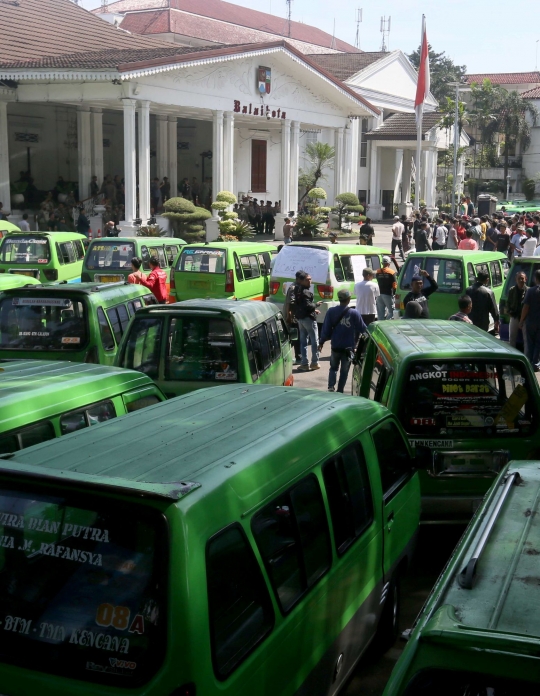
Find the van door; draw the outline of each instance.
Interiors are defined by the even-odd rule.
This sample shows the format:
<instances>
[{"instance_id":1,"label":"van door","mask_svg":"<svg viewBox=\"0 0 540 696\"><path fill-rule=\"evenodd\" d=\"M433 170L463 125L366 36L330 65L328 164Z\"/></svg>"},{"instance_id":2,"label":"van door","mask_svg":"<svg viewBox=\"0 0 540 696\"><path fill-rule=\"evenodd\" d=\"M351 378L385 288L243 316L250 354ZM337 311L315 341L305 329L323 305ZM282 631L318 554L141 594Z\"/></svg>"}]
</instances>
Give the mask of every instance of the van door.
<instances>
[{"instance_id":1,"label":"van door","mask_svg":"<svg viewBox=\"0 0 540 696\"><path fill-rule=\"evenodd\" d=\"M399 428L393 419L387 419L380 425L372 429L371 433L374 449L378 460L383 494L383 518L384 550L383 567L386 581L390 580L403 556L405 550L414 537L420 521L420 502L418 477L415 473L408 446Z\"/></svg>"},{"instance_id":2,"label":"van door","mask_svg":"<svg viewBox=\"0 0 540 696\"><path fill-rule=\"evenodd\" d=\"M263 300L263 291L265 283L265 279L261 275L261 269L259 265L258 255L254 253L242 255L239 257L244 277L244 281L241 287L241 294L237 291L235 294L238 299L242 299ZM268 288L268 280L266 284Z\"/></svg>"}]
</instances>

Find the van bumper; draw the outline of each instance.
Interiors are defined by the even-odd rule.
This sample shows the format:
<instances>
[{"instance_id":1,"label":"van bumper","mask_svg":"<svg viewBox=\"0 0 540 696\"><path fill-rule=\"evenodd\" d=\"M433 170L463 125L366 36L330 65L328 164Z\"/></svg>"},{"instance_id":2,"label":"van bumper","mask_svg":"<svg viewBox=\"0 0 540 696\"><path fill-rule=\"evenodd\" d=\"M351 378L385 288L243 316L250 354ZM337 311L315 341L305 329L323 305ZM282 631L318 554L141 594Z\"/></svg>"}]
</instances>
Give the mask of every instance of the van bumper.
<instances>
[{"instance_id":1,"label":"van bumper","mask_svg":"<svg viewBox=\"0 0 540 696\"><path fill-rule=\"evenodd\" d=\"M422 496L421 503L421 515L420 524L467 524L483 501L484 496L479 494L466 496Z\"/></svg>"}]
</instances>

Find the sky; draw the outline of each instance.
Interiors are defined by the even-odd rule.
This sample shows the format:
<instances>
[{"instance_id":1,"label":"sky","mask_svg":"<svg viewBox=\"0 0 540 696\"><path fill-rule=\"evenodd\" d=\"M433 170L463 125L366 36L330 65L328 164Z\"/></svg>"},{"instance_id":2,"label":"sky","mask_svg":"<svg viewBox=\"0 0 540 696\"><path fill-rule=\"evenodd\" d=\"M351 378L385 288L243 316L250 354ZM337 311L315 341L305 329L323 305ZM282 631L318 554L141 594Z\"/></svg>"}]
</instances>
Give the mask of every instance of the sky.
<instances>
[{"instance_id":1,"label":"sky","mask_svg":"<svg viewBox=\"0 0 540 696\"><path fill-rule=\"evenodd\" d=\"M420 43L422 13L426 13L428 40L435 52L444 52L457 64L466 65L468 73L522 72L535 70L537 57L540 62L540 2L536 0L413 0L379 0L376 7L361 0L331 0L292 0L292 19L321 28L332 35L334 23L336 37L354 45L356 34L356 9L362 8L363 21L360 25L360 49L367 51L380 51L382 37L380 30L381 15L391 16L391 28L388 45L389 50L401 49L406 53L412 52ZM286 18L286 0L235 0L235 4L270 13ZM100 6L102 0L83 0L79 3L88 9Z\"/></svg>"}]
</instances>

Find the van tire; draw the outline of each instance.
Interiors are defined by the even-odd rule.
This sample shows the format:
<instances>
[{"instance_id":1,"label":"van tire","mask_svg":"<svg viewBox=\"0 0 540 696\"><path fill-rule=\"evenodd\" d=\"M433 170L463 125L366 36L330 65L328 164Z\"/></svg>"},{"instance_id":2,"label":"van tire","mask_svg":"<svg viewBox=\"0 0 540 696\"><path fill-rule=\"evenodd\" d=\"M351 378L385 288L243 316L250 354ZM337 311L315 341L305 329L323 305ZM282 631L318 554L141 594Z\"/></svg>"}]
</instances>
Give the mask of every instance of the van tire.
<instances>
[{"instance_id":1,"label":"van tire","mask_svg":"<svg viewBox=\"0 0 540 696\"><path fill-rule=\"evenodd\" d=\"M376 649L382 654L394 645L399 635L399 618L401 606L400 587L399 576L396 574L391 580L390 585L379 623L375 640Z\"/></svg>"}]
</instances>

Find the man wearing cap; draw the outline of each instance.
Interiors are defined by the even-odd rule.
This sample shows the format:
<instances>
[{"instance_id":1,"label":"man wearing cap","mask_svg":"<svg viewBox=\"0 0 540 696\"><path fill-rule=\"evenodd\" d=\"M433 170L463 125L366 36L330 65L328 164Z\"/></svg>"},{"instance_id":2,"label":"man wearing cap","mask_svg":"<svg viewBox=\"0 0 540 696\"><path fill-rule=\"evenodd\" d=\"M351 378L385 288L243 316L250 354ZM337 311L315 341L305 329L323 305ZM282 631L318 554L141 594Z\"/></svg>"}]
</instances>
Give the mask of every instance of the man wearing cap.
<instances>
[{"instance_id":1,"label":"man wearing cap","mask_svg":"<svg viewBox=\"0 0 540 696\"><path fill-rule=\"evenodd\" d=\"M394 216L394 223L392 227L391 254L395 255L396 247L399 248L402 260L405 261L404 253L403 251L402 236L405 230L404 224L400 221L399 216Z\"/></svg>"},{"instance_id":2,"label":"man wearing cap","mask_svg":"<svg viewBox=\"0 0 540 696\"><path fill-rule=\"evenodd\" d=\"M323 346L327 340L331 340L330 367L328 381L328 391L334 392L339 368L339 378L337 391L343 393L349 372L351 359L360 335L366 331L366 327L358 311L349 307L351 295L347 289L338 291L339 306L328 309L324 322L319 343L319 352L322 352Z\"/></svg>"},{"instance_id":3,"label":"man wearing cap","mask_svg":"<svg viewBox=\"0 0 540 696\"><path fill-rule=\"evenodd\" d=\"M426 270L420 270L418 274L414 275L411 280L411 290L405 297L403 301L403 309L405 310L408 303L414 301L420 304L422 309L421 319L429 319L429 315L428 300L429 296L438 290L438 284L429 274ZM424 288L424 278L428 280L430 284L429 288Z\"/></svg>"},{"instance_id":4,"label":"man wearing cap","mask_svg":"<svg viewBox=\"0 0 540 696\"><path fill-rule=\"evenodd\" d=\"M489 329L490 319L490 315L493 317L495 333L499 332L499 313L494 293L487 285L490 279L489 274L484 272L478 272L476 278L476 282L471 286L467 288L465 294L471 298L472 302L472 310L470 314L470 318L473 324L487 332Z\"/></svg>"},{"instance_id":5,"label":"man wearing cap","mask_svg":"<svg viewBox=\"0 0 540 696\"><path fill-rule=\"evenodd\" d=\"M371 268L364 268L362 272L363 274L363 280L355 284L354 289L354 293L356 297L356 309L360 314L365 324L368 325L374 321L376 317L376 301L380 294L379 285L373 281L374 273Z\"/></svg>"},{"instance_id":6,"label":"man wearing cap","mask_svg":"<svg viewBox=\"0 0 540 696\"><path fill-rule=\"evenodd\" d=\"M377 270L375 276L379 289L379 295L376 299L377 317L379 321L387 319L389 320L393 319L394 305L394 297L397 286L395 271L390 268L391 259L387 256L382 257L383 268Z\"/></svg>"}]
</instances>

